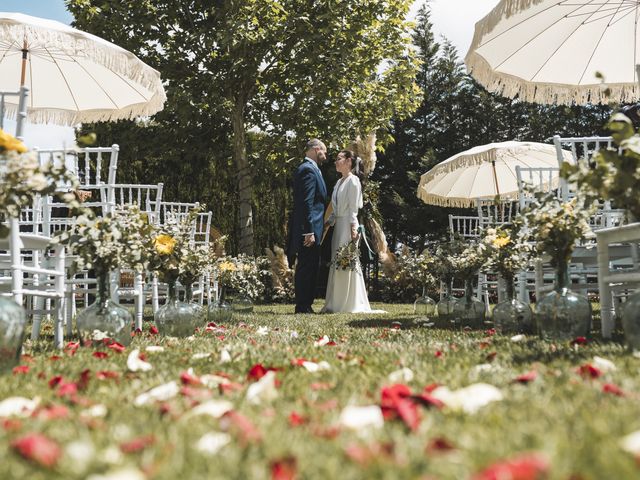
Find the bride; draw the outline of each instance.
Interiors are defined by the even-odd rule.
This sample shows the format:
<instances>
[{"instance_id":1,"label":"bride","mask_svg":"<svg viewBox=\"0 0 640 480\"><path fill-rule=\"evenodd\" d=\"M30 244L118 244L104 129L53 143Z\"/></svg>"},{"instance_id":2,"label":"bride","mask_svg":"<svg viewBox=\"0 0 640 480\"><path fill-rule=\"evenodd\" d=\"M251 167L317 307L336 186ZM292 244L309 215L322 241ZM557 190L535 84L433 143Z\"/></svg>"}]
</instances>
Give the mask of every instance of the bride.
<instances>
[{"instance_id":1,"label":"bride","mask_svg":"<svg viewBox=\"0 0 640 480\"><path fill-rule=\"evenodd\" d=\"M338 249L352 241L359 241L359 234L358 230L359 222L357 216L359 210L363 205L362 192L360 178L362 167L360 158L355 156L351 150L343 150L337 155L335 163L336 170L342 175L334 187L331 199L333 211L326 224L334 227L331 249L332 259L335 259ZM326 302L322 312L331 313L379 313L371 310L361 268L350 270L339 269L331 264L327 285Z\"/></svg>"}]
</instances>

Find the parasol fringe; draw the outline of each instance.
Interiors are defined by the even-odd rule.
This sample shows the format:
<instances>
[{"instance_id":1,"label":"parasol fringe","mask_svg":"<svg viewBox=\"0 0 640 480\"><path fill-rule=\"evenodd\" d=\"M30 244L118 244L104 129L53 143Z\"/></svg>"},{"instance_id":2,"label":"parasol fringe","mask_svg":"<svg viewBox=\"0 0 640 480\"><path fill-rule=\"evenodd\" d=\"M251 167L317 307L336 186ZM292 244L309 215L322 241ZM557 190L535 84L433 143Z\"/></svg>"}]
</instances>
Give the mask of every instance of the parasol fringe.
<instances>
[{"instance_id":1,"label":"parasol fringe","mask_svg":"<svg viewBox=\"0 0 640 480\"><path fill-rule=\"evenodd\" d=\"M635 103L640 93L640 89L637 84L595 84L578 86L573 85L542 83L529 82L519 77L495 71L482 56L477 53L472 46L464 61L470 74L489 91L510 98L517 97L523 101L536 103L570 105L574 103L583 104L609 103L613 101L621 103Z\"/></svg>"},{"instance_id":2,"label":"parasol fringe","mask_svg":"<svg viewBox=\"0 0 640 480\"><path fill-rule=\"evenodd\" d=\"M159 72L144 63L134 54L114 45L107 45L106 41L85 32L75 33L55 30L23 24L9 23L5 19L5 23L0 23L0 36L7 42L13 42L17 45L22 45L24 38L29 43L33 43L49 45L63 45L82 53L96 62L111 70L140 85L151 92L153 96L148 103L131 105L109 113L100 110L77 113L40 112L36 110L29 110L29 120L35 123L40 123L57 120L68 125L83 122L109 121L118 119L149 115L162 109L166 98ZM11 100L7 99L7 114L15 118L17 108L11 104Z\"/></svg>"}]
</instances>

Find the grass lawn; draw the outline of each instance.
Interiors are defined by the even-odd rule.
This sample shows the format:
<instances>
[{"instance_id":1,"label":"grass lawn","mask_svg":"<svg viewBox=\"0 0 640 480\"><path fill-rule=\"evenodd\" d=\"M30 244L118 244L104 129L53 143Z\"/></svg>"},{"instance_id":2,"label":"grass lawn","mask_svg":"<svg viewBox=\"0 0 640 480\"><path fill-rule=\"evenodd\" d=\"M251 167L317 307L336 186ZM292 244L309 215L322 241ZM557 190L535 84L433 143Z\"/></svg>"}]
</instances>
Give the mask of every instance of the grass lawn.
<instances>
[{"instance_id":1,"label":"grass lawn","mask_svg":"<svg viewBox=\"0 0 640 480\"><path fill-rule=\"evenodd\" d=\"M495 462L533 453L549 463L548 479L638 479L640 471L633 456L619 447L621 437L640 429L640 362L619 343L598 341L597 337L582 345L544 343L530 336L519 342L488 332L465 332L434 329L414 321L411 305L375 305L390 312L385 315L292 315L293 306L259 306L246 321L204 331L188 339L165 338L147 333L151 322L123 353L106 347L55 351L50 340L26 344L20 368L0 379L0 401L12 396L41 399L32 416L0 419L0 479L93 478L130 468L131 479L291 478L285 474L296 471L297 478L320 479L424 478L453 479L471 478ZM387 418L382 426L351 430L339 423L344 406L380 405L382 387L405 382L415 395L434 382L454 390L482 381L498 388L503 398L472 413L404 402L406 423L399 418ZM247 399L249 369L256 364L277 369L277 397L253 403ZM175 381L180 389L174 397L135 406L136 397L154 387ZM139 349L153 368L147 371L128 372L127 359L132 349ZM220 411L194 415L194 406L213 400L217 409L229 400L233 411L218 419ZM291 362L300 358L329 364L330 369L313 372ZM209 377L206 387L197 382L205 374L227 375L226 383L215 387L216 377ZM196 448L203 435L214 432L210 452ZM31 433L41 433L61 448L28 440ZM394 383L387 376L404 367L410 369L414 378L400 376ZM608 370L593 360L595 355L614 362L616 370ZM336 345L313 346L326 334ZM611 394L610 383L618 387L624 395ZM520 382L514 379L529 372L538 372ZM162 346L164 351L146 351L147 346ZM223 349L229 353L226 363L220 360ZM133 475L137 469L147 477Z\"/></svg>"}]
</instances>

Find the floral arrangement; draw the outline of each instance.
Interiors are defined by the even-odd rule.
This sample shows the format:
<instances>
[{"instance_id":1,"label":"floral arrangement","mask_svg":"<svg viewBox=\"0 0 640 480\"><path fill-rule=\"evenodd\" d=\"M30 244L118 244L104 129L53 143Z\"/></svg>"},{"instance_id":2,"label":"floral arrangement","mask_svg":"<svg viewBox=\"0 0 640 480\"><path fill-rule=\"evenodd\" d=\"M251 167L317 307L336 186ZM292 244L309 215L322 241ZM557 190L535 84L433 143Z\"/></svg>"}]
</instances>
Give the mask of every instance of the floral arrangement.
<instances>
[{"instance_id":1,"label":"floral arrangement","mask_svg":"<svg viewBox=\"0 0 640 480\"><path fill-rule=\"evenodd\" d=\"M182 255L179 268L179 280L184 285L190 285L197 281L210 267L212 263L212 253L208 246L204 245L199 245L197 246L189 247Z\"/></svg>"},{"instance_id":2,"label":"floral arrangement","mask_svg":"<svg viewBox=\"0 0 640 480\"><path fill-rule=\"evenodd\" d=\"M103 217L97 217L88 209L76 218L71 228L57 234L52 242L69 246L74 256L74 269L95 269L98 274L105 274L114 269L124 267L132 268L138 271L143 271L147 265L153 229L149 222L148 216L135 205L127 205L117 208L112 212Z\"/></svg>"},{"instance_id":3,"label":"floral arrangement","mask_svg":"<svg viewBox=\"0 0 640 480\"><path fill-rule=\"evenodd\" d=\"M537 195L535 200L531 203L523 213L525 217L528 232L535 241L535 252L540 255L547 254L551 257L551 265L557 267L569 261L577 241L592 235L589 223L593 211L592 207L587 206L587 201L583 198L576 197L568 202L564 202L551 193Z\"/></svg>"},{"instance_id":4,"label":"floral arrangement","mask_svg":"<svg viewBox=\"0 0 640 480\"><path fill-rule=\"evenodd\" d=\"M487 252L487 260L484 266L488 272L496 272L506 279L512 279L519 272L528 268L532 253L532 246L527 242L525 237L522 233L521 224L516 223L508 225L489 228L485 231L482 240Z\"/></svg>"},{"instance_id":5,"label":"floral arrangement","mask_svg":"<svg viewBox=\"0 0 640 480\"><path fill-rule=\"evenodd\" d=\"M236 257L222 257L217 260L213 268L219 284L224 287L235 291L241 293L254 300L258 298L264 289L264 286L260 279L260 274L256 260L248 255L241 254Z\"/></svg>"},{"instance_id":6,"label":"floral arrangement","mask_svg":"<svg viewBox=\"0 0 640 480\"><path fill-rule=\"evenodd\" d=\"M56 192L56 187L61 184L68 185L74 190L79 186L76 176L66 171L64 166L56 167L51 163L40 165L34 153L28 151L26 146L18 140L0 129L0 238L7 236L9 232L8 227L2 224L7 218L18 218L22 209L32 207L37 195L54 195L64 202L71 208L77 208L79 205L74 194L70 192Z\"/></svg>"},{"instance_id":7,"label":"floral arrangement","mask_svg":"<svg viewBox=\"0 0 640 480\"><path fill-rule=\"evenodd\" d=\"M564 164L562 173L569 181L577 184L589 203L599 199L610 200L619 208L625 208L633 217L634 221L640 220L640 165L640 135L636 134L631 120L622 113L614 114L606 127L612 135L615 144L614 148L602 149L593 155L594 165L588 165L584 162L580 162L576 165Z\"/></svg>"},{"instance_id":8,"label":"floral arrangement","mask_svg":"<svg viewBox=\"0 0 640 480\"><path fill-rule=\"evenodd\" d=\"M454 277L458 264L455 260L464 250L466 246L466 242L458 236L441 241L436 249L434 265L434 274L439 278L446 283L450 283Z\"/></svg>"},{"instance_id":9,"label":"floral arrangement","mask_svg":"<svg viewBox=\"0 0 640 480\"><path fill-rule=\"evenodd\" d=\"M331 263L336 270L340 270L361 271L359 242L355 240L351 240L350 242L338 248L335 255L334 259Z\"/></svg>"},{"instance_id":10,"label":"floral arrangement","mask_svg":"<svg viewBox=\"0 0 640 480\"><path fill-rule=\"evenodd\" d=\"M481 242L472 241L467 244L462 251L451 259L451 266L452 266L455 278L466 281L478 273L482 268L486 262L488 257L488 252L486 246Z\"/></svg>"}]
</instances>

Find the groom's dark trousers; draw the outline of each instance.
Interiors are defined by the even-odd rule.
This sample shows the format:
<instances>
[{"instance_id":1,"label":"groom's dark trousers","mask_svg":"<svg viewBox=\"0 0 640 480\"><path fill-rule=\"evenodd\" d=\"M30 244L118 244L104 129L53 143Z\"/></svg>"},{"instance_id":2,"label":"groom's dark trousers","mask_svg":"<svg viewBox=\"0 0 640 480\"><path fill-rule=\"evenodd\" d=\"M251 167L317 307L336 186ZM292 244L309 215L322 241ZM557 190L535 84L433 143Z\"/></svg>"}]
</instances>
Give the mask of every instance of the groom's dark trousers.
<instances>
[{"instance_id":1,"label":"groom's dark trousers","mask_svg":"<svg viewBox=\"0 0 640 480\"><path fill-rule=\"evenodd\" d=\"M298 258L295 275L295 301L296 305L295 309L296 313L309 313L315 297L316 281L319 268L321 248L317 244L310 247L300 247L298 254Z\"/></svg>"}]
</instances>

